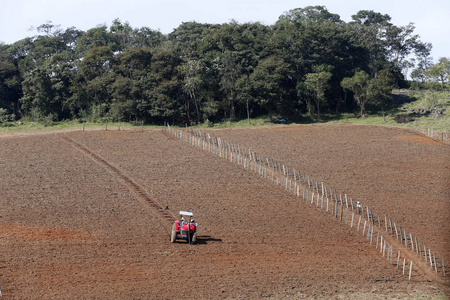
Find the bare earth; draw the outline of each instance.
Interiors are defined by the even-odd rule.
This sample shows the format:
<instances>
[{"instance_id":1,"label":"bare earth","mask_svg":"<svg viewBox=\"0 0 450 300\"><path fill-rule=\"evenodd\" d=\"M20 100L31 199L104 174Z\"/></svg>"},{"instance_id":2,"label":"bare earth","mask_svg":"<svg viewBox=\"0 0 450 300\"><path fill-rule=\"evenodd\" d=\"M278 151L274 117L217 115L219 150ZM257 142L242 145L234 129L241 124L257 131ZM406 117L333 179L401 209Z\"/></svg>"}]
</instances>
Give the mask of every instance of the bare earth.
<instances>
[{"instance_id":1,"label":"bare earth","mask_svg":"<svg viewBox=\"0 0 450 300\"><path fill-rule=\"evenodd\" d=\"M82 298L119 299L139 298L158 299L186 298L191 299L300 299L305 298L366 299L407 298L449 294L449 280L439 280L414 267L411 281L392 265L355 230L269 181L245 169L169 136L163 131L108 131L70 132L42 135L0 136L0 286L4 299ZM232 130L210 130L213 134L245 146L308 174L382 213L387 213L410 232L421 238L435 253L450 263L450 146L424 137L411 131L367 126L334 125L330 126L297 126ZM171 222L179 210L193 211L199 226L199 243L191 246L183 242L172 244L168 241Z\"/></svg>"}]
</instances>

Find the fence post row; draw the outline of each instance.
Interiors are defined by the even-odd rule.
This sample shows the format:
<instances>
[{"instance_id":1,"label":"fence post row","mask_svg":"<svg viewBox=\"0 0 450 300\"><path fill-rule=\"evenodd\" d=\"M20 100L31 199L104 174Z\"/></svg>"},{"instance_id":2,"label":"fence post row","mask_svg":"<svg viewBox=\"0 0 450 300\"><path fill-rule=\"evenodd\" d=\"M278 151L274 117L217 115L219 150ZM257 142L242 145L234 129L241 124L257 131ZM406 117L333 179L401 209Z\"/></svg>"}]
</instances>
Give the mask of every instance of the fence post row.
<instances>
[{"instance_id":1,"label":"fence post row","mask_svg":"<svg viewBox=\"0 0 450 300\"><path fill-rule=\"evenodd\" d=\"M183 132L173 129L167 123L167 132L177 139L182 140L227 160L257 173L261 176L275 183L275 172L277 185L281 184L283 188L300 197L300 185L304 184L302 198L313 205L316 198L316 206L324 210L324 198L326 198L326 212L330 211L333 216L342 222L343 218L344 204L346 209L345 224L348 224L349 211L350 207L352 211L350 226L353 229L355 210L352 197L350 197L350 206L347 194L339 194L339 199L336 188L334 191L334 200L332 189L328 187L321 181L319 190L319 180L315 180L312 176L264 156L242 146L231 143L219 137L212 137L208 134L192 128L183 136ZM370 245L373 245L373 236L375 221L373 210L369 210L368 206L364 207L358 200L356 206L356 212L359 216L357 229L359 233L362 217L364 220L363 237L368 224L368 228L366 240L370 240ZM412 251L416 252L422 258L422 252L426 263L429 259L431 268L438 272L436 256L428 247L428 258L426 246L409 232L409 239ZM384 227L386 232L400 240L401 244L408 248L408 236L405 229L395 223L385 213ZM377 249L380 241L380 252L392 265L393 257L393 245L388 243L378 231L376 245ZM378 227L381 228L380 214L376 211ZM446 276L445 270L444 257L442 257L442 268L443 276ZM398 250L397 265L398 269L402 252ZM433 129L428 129L427 135L433 137L434 133ZM410 260L409 280L411 277L413 264ZM406 263L406 258L403 260L403 274L405 273ZM329 199L332 201L331 210L329 210ZM446 133L446 141L448 144L448 133ZM441 134L442 140L444 142L444 133ZM340 217L337 216L340 205ZM312 190L310 199L310 189Z\"/></svg>"},{"instance_id":2,"label":"fence post row","mask_svg":"<svg viewBox=\"0 0 450 300\"><path fill-rule=\"evenodd\" d=\"M436 137L437 139L443 141L441 142L449 143L448 138L449 133L447 132L440 132L433 130L435 129L429 129L428 127L426 135L429 137L434 138Z\"/></svg>"}]
</instances>

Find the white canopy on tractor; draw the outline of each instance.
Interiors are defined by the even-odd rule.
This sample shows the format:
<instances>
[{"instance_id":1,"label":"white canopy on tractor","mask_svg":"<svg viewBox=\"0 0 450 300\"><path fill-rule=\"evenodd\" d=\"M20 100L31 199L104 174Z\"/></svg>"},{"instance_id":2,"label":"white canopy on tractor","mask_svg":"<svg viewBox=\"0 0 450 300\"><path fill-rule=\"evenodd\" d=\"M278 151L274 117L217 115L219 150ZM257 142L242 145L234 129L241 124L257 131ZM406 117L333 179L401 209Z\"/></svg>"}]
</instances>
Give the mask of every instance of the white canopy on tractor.
<instances>
[{"instance_id":1,"label":"white canopy on tractor","mask_svg":"<svg viewBox=\"0 0 450 300\"><path fill-rule=\"evenodd\" d=\"M192 212L180 211L179 213L180 215L189 216L193 217L193 213Z\"/></svg>"}]
</instances>

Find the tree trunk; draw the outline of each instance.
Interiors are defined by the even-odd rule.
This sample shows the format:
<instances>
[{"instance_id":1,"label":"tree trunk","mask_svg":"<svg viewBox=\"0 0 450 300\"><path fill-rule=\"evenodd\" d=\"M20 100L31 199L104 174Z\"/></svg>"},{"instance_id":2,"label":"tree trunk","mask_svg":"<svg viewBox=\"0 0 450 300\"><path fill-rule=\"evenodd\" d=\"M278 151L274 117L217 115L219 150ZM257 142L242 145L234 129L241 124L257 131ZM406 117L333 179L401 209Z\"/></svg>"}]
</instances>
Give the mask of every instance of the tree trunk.
<instances>
[{"instance_id":1,"label":"tree trunk","mask_svg":"<svg viewBox=\"0 0 450 300\"><path fill-rule=\"evenodd\" d=\"M198 104L196 98L194 98L194 102L196 110L197 118L197 124L200 124L200 120L199 111Z\"/></svg>"},{"instance_id":2,"label":"tree trunk","mask_svg":"<svg viewBox=\"0 0 450 300\"><path fill-rule=\"evenodd\" d=\"M247 98L246 105L247 113L248 123L250 126L250 119L249 106L249 102Z\"/></svg>"},{"instance_id":3,"label":"tree trunk","mask_svg":"<svg viewBox=\"0 0 450 300\"><path fill-rule=\"evenodd\" d=\"M320 102L318 99L317 104L317 110L318 120L320 120Z\"/></svg>"}]
</instances>

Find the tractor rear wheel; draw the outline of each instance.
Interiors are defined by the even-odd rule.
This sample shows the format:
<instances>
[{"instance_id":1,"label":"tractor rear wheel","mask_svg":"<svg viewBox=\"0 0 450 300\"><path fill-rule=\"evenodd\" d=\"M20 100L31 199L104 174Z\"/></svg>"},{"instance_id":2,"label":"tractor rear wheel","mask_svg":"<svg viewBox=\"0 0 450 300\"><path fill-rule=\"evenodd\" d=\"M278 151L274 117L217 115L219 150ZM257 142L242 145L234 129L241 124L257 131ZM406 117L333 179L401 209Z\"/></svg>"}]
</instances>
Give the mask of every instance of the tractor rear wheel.
<instances>
[{"instance_id":1,"label":"tractor rear wheel","mask_svg":"<svg viewBox=\"0 0 450 300\"><path fill-rule=\"evenodd\" d=\"M175 229L175 223L172 228L171 237L171 243L174 243L176 241L177 233Z\"/></svg>"}]
</instances>

